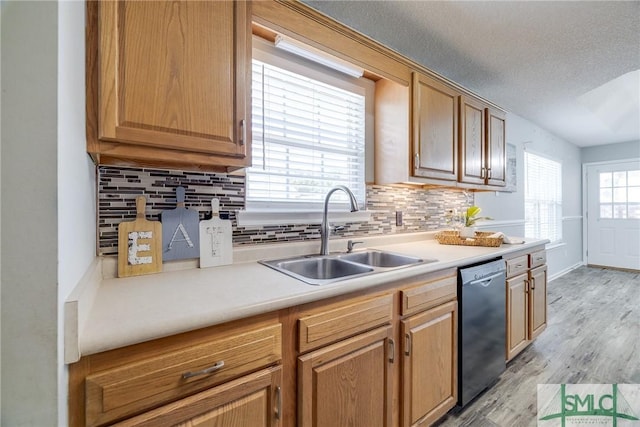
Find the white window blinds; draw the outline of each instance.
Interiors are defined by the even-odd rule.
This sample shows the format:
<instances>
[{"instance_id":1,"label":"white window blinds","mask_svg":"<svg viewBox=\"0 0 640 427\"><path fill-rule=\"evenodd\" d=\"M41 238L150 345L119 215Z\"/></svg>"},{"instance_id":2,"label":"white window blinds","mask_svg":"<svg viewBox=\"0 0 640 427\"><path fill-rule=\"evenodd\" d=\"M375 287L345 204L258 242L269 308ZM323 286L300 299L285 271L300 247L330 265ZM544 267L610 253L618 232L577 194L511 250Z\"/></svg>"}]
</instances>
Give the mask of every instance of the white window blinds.
<instances>
[{"instance_id":1,"label":"white window blinds","mask_svg":"<svg viewBox=\"0 0 640 427\"><path fill-rule=\"evenodd\" d=\"M560 163L537 155L525 152L525 237L549 239L552 243L562 240L562 172Z\"/></svg>"},{"instance_id":2,"label":"white window blinds","mask_svg":"<svg viewBox=\"0 0 640 427\"><path fill-rule=\"evenodd\" d=\"M253 72L252 89L252 146L253 166L247 170L246 200L247 208L284 209L312 209L322 206L326 192L339 183L351 189L362 207L365 199L365 99L364 92L345 90L255 59L252 65ZM334 201L347 203L346 196L336 192Z\"/></svg>"}]
</instances>

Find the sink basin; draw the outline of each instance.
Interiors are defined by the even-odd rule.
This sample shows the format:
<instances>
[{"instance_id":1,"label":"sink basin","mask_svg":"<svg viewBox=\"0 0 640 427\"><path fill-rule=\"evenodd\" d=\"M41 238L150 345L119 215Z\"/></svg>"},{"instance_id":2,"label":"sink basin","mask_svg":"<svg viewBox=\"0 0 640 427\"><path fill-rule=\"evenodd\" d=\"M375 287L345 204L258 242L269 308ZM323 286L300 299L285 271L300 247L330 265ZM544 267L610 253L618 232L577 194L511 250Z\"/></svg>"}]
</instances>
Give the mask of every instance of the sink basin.
<instances>
[{"instance_id":1,"label":"sink basin","mask_svg":"<svg viewBox=\"0 0 640 427\"><path fill-rule=\"evenodd\" d=\"M422 263L436 262L437 260L431 259L425 260L418 258L394 253L376 250L365 251L345 254L329 255L301 256L290 258L274 260L258 261L262 264L309 284L316 285L323 285L361 276Z\"/></svg>"},{"instance_id":2,"label":"sink basin","mask_svg":"<svg viewBox=\"0 0 640 427\"><path fill-rule=\"evenodd\" d=\"M342 255L340 255L340 259L348 260L357 263L376 267L391 268L405 266L423 262L423 259L388 252L378 251L365 251L363 252L359 252Z\"/></svg>"},{"instance_id":3,"label":"sink basin","mask_svg":"<svg viewBox=\"0 0 640 427\"><path fill-rule=\"evenodd\" d=\"M284 273L310 284L320 284L329 283L339 279L361 274L372 272L374 269L369 266L353 263L333 257L313 257L309 258L296 258L288 260L264 261L262 263Z\"/></svg>"}]
</instances>

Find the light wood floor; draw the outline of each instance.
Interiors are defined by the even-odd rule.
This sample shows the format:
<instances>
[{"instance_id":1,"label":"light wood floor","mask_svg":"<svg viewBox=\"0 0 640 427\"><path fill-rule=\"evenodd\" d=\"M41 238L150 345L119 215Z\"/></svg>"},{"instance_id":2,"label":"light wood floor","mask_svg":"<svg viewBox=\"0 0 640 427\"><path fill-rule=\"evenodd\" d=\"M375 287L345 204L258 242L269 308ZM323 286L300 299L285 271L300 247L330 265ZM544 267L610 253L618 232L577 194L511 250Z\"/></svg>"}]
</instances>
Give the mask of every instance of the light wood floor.
<instances>
[{"instance_id":1,"label":"light wood floor","mask_svg":"<svg viewBox=\"0 0 640 427\"><path fill-rule=\"evenodd\" d=\"M497 383L459 413L451 412L439 422L438 427L462 426L485 427L523 427L536 425L537 400L536 394L537 384L640 383L640 274L628 272L589 267L581 267L548 284L548 325L545 331L526 349L507 365L507 369Z\"/></svg>"}]
</instances>

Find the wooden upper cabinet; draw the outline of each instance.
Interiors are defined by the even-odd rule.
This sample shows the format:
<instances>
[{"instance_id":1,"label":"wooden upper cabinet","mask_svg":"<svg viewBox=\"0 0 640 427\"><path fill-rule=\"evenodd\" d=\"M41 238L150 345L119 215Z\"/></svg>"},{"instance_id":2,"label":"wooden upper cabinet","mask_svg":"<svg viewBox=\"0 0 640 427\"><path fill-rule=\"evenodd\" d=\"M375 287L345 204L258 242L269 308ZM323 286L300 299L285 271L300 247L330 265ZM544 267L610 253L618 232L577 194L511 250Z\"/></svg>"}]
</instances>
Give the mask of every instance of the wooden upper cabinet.
<instances>
[{"instance_id":1,"label":"wooden upper cabinet","mask_svg":"<svg viewBox=\"0 0 640 427\"><path fill-rule=\"evenodd\" d=\"M464 183L491 186L505 186L506 168L505 153L505 115L500 111L489 107L480 101L468 96L460 96L460 165L459 182Z\"/></svg>"},{"instance_id":2,"label":"wooden upper cabinet","mask_svg":"<svg viewBox=\"0 0 640 427\"><path fill-rule=\"evenodd\" d=\"M486 108L486 124L487 130L486 134L487 146L487 184L493 186L506 186L506 143L505 139L506 125L506 117L504 113L493 108Z\"/></svg>"},{"instance_id":3,"label":"wooden upper cabinet","mask_svg":"<svg viewBox=\"0 0 640 427\"><path fill-rule=\"evenodd\" d=\"M485 105L475 99L465 96L460 96L460 173L459 182L478 184L485 184L486 172L486 167L485 160L487 151L485 141Z\"/></svg>"},{"instance_id":4,"label":"wooden upper cabinet","mask_svg":"<svg viewBox=\"0 0 640 427\"><path fill-rule=\"evenodd\" d=\"M98 162L109 164L173 165L215 170L236 169L250 164L251 17L249 3L242 1L209 2L189 1L106 1L87 3L88 19L88 150Z\"/></svg>"},{"instance_id":5,"label":"wooden upper cabinet","mask_svg":"<svg viewBox=\"0 0 640 427\"><path fill-rule=\"evenodd\" d=\"M415 72L413 76L413 92L412 107L413 129L413 176L451 181L457 181L458 153L458 92L446 85L428 76Z\"/></svg>"}]
</instances>

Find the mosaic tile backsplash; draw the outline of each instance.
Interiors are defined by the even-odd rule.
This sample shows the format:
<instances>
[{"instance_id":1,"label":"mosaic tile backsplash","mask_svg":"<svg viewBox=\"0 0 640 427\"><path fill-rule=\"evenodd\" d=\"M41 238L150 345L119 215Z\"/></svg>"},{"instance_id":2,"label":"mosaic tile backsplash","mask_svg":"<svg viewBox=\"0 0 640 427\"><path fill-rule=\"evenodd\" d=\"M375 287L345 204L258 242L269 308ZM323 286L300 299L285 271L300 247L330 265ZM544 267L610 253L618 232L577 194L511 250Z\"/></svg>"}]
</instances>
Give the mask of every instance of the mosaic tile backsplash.
<instances>
[{"instance_id":1,"label":"mosaic tile backsplash","mask_svg":"<svg viewBox=\"0 0 640 427\"><path fill-rule=\"evenodd\" d=\"M135 198L140 195L147 196L147 219L159 220L161 211L175 207L175 188L182 185L185 189L185 206L198 211L201 220L209 218L211 213L211 199L216 196L220 201L220 216L232 220L233 240L234 246L242 245L320 239L320 224L263 226L259 227L237 227L236 212L244 208L244 176L225 174L168 170L113 167L98 167L98 214L99 252L104 255L117 254L117 227L120 222L135 220ZM344 224L344 229L335 234L342 237L402 233L435 230L446 226L445 210L454 208L461 209L473 204L473 194L447 189L428 189L367 185L366 209L372 211L372 219L366 223L358 222ZM403 226L396 226L396 211L403 211Z\"/></svg>"}]
</instances>

